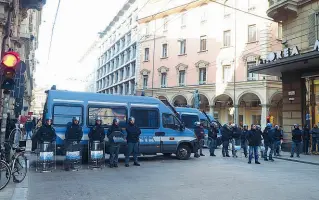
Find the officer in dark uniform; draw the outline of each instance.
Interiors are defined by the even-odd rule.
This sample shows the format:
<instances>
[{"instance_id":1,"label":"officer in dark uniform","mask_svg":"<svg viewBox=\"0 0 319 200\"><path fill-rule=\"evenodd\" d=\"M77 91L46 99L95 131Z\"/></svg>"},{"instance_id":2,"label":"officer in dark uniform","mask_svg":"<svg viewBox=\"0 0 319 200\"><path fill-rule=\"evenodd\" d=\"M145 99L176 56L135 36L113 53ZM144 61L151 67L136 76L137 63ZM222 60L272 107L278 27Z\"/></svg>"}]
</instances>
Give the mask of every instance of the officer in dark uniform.
<instances>
[{"instance_id":1,"label":"officer in dark uniform","mask_svg":"<svg viewBox=\"0 0 319 200\"><path fill-rule=\"evenodd\" d=\"M245 157L247 158L248 156L248 151L247 153L248 145L247 139L248 133L248 125L246 124L243 125L243 130L242 130L240 138L241 138L241 148L243 148Z\"/></svg>"},{"instance_id":2,"label":"officer in dark uniform","mask_svg":"<svg viewBox=\"0 0 319 200\"><path fill-rule=\"evenodd\" d=\"M110 146L110 156L109 160L110 164L109 167L111 168L116 167L117 169L118 165L118 156L120 148L120 145L116 143L115 142L113 138L114 137L124 137L124 135L120 126L119 125L120 120L116 118L112 120L114 121L113 122L111 126L108 130L107 132L107 136L109 140Z\"/></svg>"},{"instance_id":3,"label":"officer in dark uniform","mask_svg":"<svg viewBox=\"0 0 319 200\"><path fill-rule=\"evenodd\" d=\"M38 143L48 142L52 143L52 142L56 141L56 134L55 130L52 126L52 119L49 117L48 116L45 120L45 124L42 125L36 133L34 137L34 138L37 142Z\"/></svg>"},{"instance_id":4,"label":"officer in dark uniform","mask_svg":"<svg viewBox=\"0 0 319 200\"><path fill-rule=\"evenodd\" d=\"M195 122L195 130L194 128L195 135L197 139L197 142L198 148L196 152L194 156L195 157L197 158L201 156L206 156L202 153L203 145L203 140L205 136L204 129L200 122ZM198 154L198 150L199 148L200 154Z\"/></svg>"},{"instance_id":5,"label":"officer in dark uniform","mask_svg":"<svg viewBox=\"0 0 319 200\"><path fill-rule=\"evenodd\" d=\"M268 161L268 149L270 149L269 158L270 161L274 161L272 157L273 156L274 146L274 131L272 129L272 124L268 122L262 134L264 141L265 152L264 153L264 160L267 161Z\"/></svg>"},{"instance_id":6,"label":"officer in dark uniform","mask_svg":"<svg viewBox=\"0 0 319 200\"><path fill-rule=\"evenodd\" d=\"M211 126L208 132L208 136L210 141L209 150L210 148L210 156L217 156L214 153L215 150L217 146L217 132L218 134L217 124L214 122L213 122L209 125Z\"/></svg>"},{"instance_id":7,"label":"officer in dark uniform","mask_svg":"<svg viewBox=\"0 0 319 200\"><path fill-rule=\"evenodd\" d=\"M83 136L83 133L82 128L79 124L79 117L73 117L72 122L70 125L69 124L65 133L65 140L67 144L69 144L75 142L79 143L81 140Z\"/></svg>"},{"instance_id":8,"label":"officer in dark uniform","mask_svg":"<svg viewBox=\"0 0 319 200\"><path fill-rule=\"evenodd\" d=\"M94 141L98 141L103 142L105 137L105 131L103 127L102 126L102 122L101 118L97 117L96 119L95 126L91 128L89 134L88 132L88 136L91 144Z\"/></svg>"},{"instance_id":9,"label":"officer in dark uniform","mask_svg":"<svg viewBox=\"0 0 319 200\"><path fill-rule=\"evenodd\" d=\"M139 145L139 137L141 133L141 132L140 128L135 125L135 119L134 117L130 117L129 120L129 122L126 128L127 136L127 146L128 144L127 151L125 157L125 166L128 167L129 167L129 158L131 154L132 153L133 153L134 165L136 166L140 166L140 164L138 162L138 157L137 157Z\"/></svg>"},{"instance_id":10,"label":"officer in dark uniform","mask_svg":"<svg viewBox=\"0 0 319 200\"><path fill-rule=\"evenodd\" d=\"M289 157L293 157L296 150L297 157L299 158L300 150L302 139L303 134L302 129L301 131L298 124L296 124L295 123L294 128L292 131L292 142L293 140L291 151L291 156Z\"/></svg>"}]
</instances>

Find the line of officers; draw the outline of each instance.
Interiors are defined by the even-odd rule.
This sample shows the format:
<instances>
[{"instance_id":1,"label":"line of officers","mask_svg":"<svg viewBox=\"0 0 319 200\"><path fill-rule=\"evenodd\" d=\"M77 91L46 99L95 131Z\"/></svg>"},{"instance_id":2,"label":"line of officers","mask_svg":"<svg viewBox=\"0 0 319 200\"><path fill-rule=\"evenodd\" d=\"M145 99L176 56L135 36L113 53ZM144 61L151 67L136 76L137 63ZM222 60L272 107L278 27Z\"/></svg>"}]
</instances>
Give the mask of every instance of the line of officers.
<instances>
[{"instance_id":1,"label":"line of officers","mask_svg":"<svg viewBox=\"0 0 319 200\"><path fill-rule=\"evenodd\" d=\"M215 122L211 122L208 134L209 146L210 152L210 156L216 156L214 152L217 147L218 140L221 140L222 146L222 157L230 157L228 148L230 143L232 144L232 156L237 158L237 151L241 148L243 149L245 157L248 158L248 162L250 165L253 157L256 164L261 164L258 160L258 150L260 146L264 146L264 152L261 152L261 156L263 157L265 161L273 161L273 155L277 155L280 156L280 147L282 143L283 139L283 132L280 126L276 125L273 127L271 123L268 123L263 132L260 125L252 124L249 130L248 125L244 124L243 129L235 124L224 124L220 130L222 135L218 138L218 126ZM200 152L195 153L195 157L205 156L202 152L204 138L205 136L203 123L202 125L200 122L195 122L195 134L199 142L198 147ZM236 146L240 148L236 150Z\"/></svg>"},{"instance_id":2,"label":"line of officers","mask_svg":"<svg viewBox=\"0 0 319 200\"><path fill-rule=\"evenodd\" d=\"M112 124L108 130L106 134L102 124L101 118L97 117L95 120L95 124L90 130L88 135L90 144L94 141L99 141L103 143L106 135L108 137L110 145L110 149L109 168L118 167L118 157L121 144L114 140L117 138L122 138L127 144L127 151L125 157L125 166L129 168L129 157L133 152L134 164L136 166L140 166L138 161L139 137L141 133L140 128L135 125L135 121L134 117L130 117L128 123L125 128L127 133L126 138L119 124L119 119L115 118ZM75 143L79 144L83 136L83 132L82 128L79 124L79 117L73 117L72 122L68 124L65 134L65 147ZM49 116L45 119L45 123L41 126L34 137L35 141L31 141L34 142L40 143L47 142L51 142L51 143L56 141L56 134L55 130L52 125L52 120Z\"/></svg>"}]
</instances>

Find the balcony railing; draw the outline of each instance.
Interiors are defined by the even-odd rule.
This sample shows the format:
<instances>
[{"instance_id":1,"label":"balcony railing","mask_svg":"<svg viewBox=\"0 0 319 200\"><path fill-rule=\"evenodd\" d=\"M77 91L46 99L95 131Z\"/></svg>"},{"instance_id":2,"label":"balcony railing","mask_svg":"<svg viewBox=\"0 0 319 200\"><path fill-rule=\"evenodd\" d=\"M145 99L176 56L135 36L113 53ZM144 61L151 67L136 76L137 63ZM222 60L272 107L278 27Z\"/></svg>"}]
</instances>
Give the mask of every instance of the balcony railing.
<instances>
[{"instance_id":1,"label":"balcony railing","mask_svg":"<svg viewBox=\"0 0 319 200\"><path fill-rule=\"evenodd\" d=\"M267 15L271 18L272 18L276 21L283 21L288 16L297 16L297 14L298 4L300 0L269 0L269 7L267 11Z\"/></svg>"}]
</instances>

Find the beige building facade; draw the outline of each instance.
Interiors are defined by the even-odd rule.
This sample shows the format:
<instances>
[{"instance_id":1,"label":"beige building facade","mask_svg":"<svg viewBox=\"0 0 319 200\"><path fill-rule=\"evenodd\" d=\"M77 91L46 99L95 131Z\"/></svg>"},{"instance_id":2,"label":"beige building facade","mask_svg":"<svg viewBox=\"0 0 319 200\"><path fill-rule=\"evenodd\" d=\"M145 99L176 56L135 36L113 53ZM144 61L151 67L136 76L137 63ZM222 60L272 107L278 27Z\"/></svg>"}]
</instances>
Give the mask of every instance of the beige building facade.
<instances>
[{"instance_id":1,"label":"beige building facade","mask_svg":"<svg viewBox=\"0 0 319 200\"><path fill-rule=\"evenodd\" d=\"M250 72L278 76L282 78L283 98L283 126L286 133L286 141L291 141L291 136L290 134L294 124L307 125L311 127L319 122L319 54L318 50L319 44L319 0L289 0L285 1L271 0L268 6L267 15L276 21L282 23L283 30L282 37L283 46L281 50L270 54L260 60L258 65L250 69Z\"/></svg>"},{"instance_id":2,"label":"beige building facade","mask_svg":"<svg viewBox=\"0 0 319 200\"><path fill-rule=\"evenodd\" d=\"M268 0L246 0L212 1L202 0L198 1L184 0L172 3L168 0L160 1L153 1L145 6L144 12L139 13L140 39L139 48L140 52L138 92L144 91L146 95L167 99L173 106L194 106L193 97L194 90L198 89L200 94L201 102L200 108L209 112L222 123L233 121L239 124L261 124L264 128L268 114L274 116L274 123L282 124L282 116L281 112L282 104L281 80L277 77L248 72L249 68L256 65L260 57L266 56L269 52L281 49L281 24L269 19L266 14Z\"/></svg>"}]
</instances>

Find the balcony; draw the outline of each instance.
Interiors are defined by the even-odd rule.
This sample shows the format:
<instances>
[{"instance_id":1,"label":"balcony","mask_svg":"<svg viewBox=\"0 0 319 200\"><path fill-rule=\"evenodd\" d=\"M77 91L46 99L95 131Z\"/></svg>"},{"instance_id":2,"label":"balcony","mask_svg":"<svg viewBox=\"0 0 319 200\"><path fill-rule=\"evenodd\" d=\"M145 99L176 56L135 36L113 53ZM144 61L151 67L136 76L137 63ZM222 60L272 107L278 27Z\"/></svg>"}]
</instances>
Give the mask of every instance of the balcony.
<instances>
[{"instance_id":1,"label":"balcony","mask_svg":"<svg viewBox=\"0 0 319 200\"><path fill-rule=\"evenodd\" d=\"M267 13L268 17L272 18L276 21L282 21L286 20L287 16L291 17L292 16L297 16L298 7L299 3L300 0L269 0L269 7L267 11Z\"/></svg>"},{"instance_id":2,"label":"balcony","mask_svg":"<svg viewBox=\"0 0 319 200\"><path fill-rule=\"evenodd\" d=\"M46 3L46 0L25 0L21 1L21 8L24 9L35 9L40 11Z\"/></svg>"}]
</instances>

